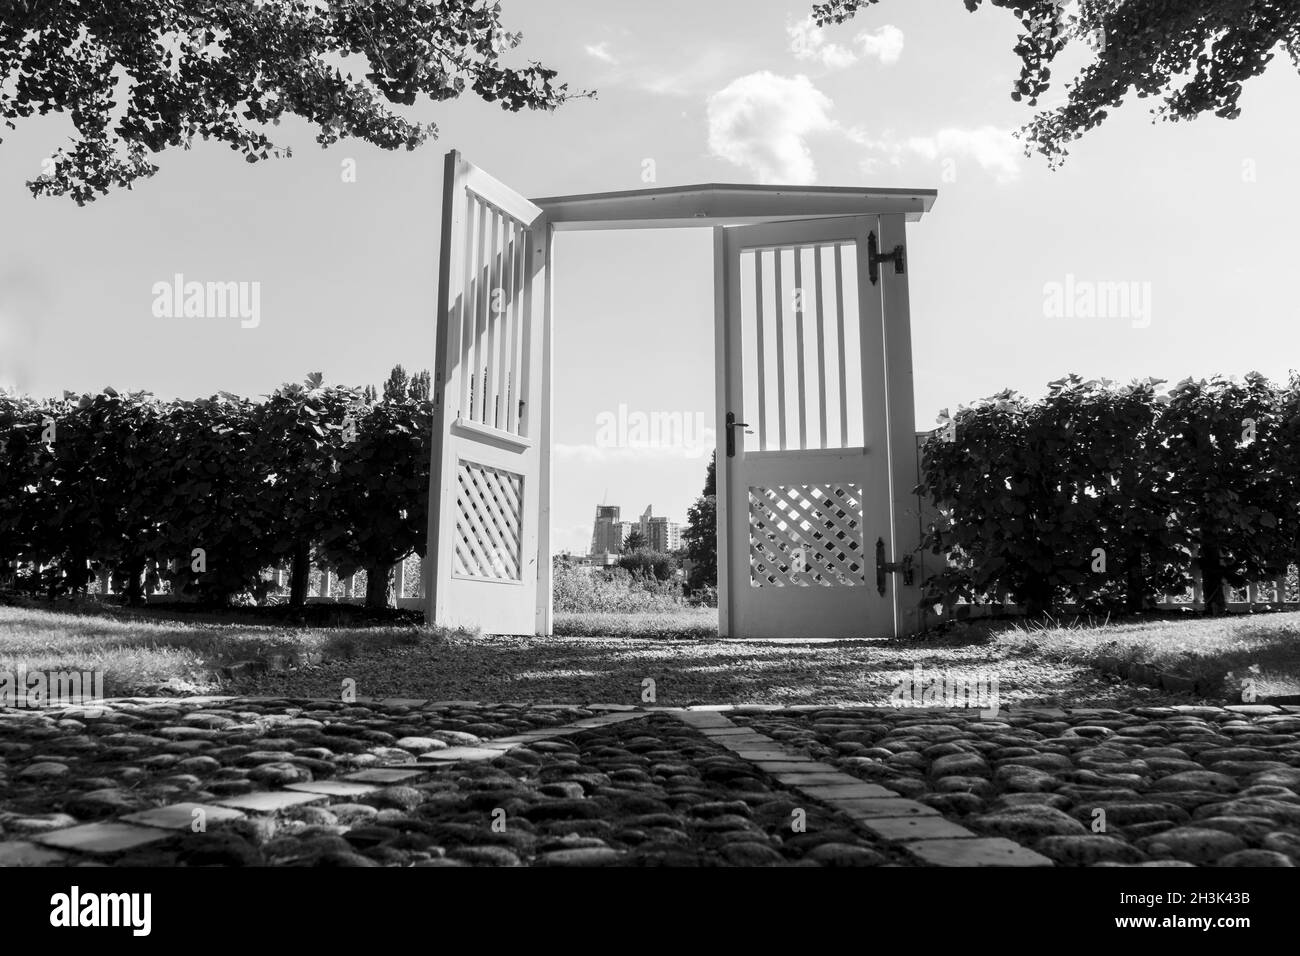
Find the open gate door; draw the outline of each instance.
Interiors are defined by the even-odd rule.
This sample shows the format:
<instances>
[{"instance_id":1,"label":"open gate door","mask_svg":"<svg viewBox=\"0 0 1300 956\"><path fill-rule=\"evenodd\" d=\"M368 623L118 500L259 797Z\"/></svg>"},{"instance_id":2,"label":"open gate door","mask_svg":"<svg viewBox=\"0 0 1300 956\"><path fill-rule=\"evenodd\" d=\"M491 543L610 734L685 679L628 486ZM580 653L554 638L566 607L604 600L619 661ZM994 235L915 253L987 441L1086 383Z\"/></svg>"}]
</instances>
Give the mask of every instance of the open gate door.
<instances>
[{"instance_id":1,"label":"open gate door","mask_svg":"<svg viewBox=\"0 0 1300 956\"><path fill-rule=\"evenodd\" d=\"M545 356L551 342L545 334L549 229L541 209L451 151L447 154L444 177L435 369L431 395L434 405L429 507L429 541L425 575L426 621L439 626L480 628L487 633L520 635L544 632L549 628L550 580L546 529L549 489L549 409Z\"/></svg>"},{"instance_id":2,"label":"open gate door","mask_svg":"<svg viewBox=\"0 0 1300 956\"><path fill-rule=\"evenodd\" d=\"M901 223L885 217L846 216L719 228L714 234L718 277L719 444L718 448L720 624L722 635L740 638L861 638L891 636L898 632L899 558L910 549L895 511L912 493L914 462L889 452L906 426L906 452L913 457L910 344L901 332L887 343L880 281L895 268L879 269L878 240L901 247ZM893 355L897 381L888 381L887 347ZM905 303L899 319L906 330Z\"/></svg>"}]
</instances>

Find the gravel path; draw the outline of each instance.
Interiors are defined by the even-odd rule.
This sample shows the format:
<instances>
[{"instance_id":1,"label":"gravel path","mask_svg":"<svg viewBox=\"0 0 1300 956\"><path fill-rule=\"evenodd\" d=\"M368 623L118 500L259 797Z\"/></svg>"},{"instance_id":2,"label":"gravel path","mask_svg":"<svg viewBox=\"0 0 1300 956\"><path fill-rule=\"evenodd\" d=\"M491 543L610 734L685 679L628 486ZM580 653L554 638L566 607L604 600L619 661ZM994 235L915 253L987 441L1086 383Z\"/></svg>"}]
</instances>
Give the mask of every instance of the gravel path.
<instances>
[{"instance_id":1,"label":"gravel path","mask_svg":"<svg viewBox=\"0 0 1300 956\"><path fill-rule=\"evenodd\" d=\"M669 714L542 705L234 699L112 702L102 707L0 712L0 866L102 862L110 865L463 866L862 866L913 865L894 838L878 839L826 804L782 785L777 763L750 762ZM1191 865L1291 867L1300 861L1300 708L1185 706L1119 710L1011 711L982 720L973 712L873 708L737 709L728 718L826 764L929 806L978 834L1010 839L1064 865ZM190 818L196 804L214 818L196 833ZM141 812L171 814L170 822L139 818Z\"/></svg>"},{"instance_id":2,"label":"gravel path","mask_svg":"<svg viewBox=\"0 0 1300 956\"><path fill-rule=\"evenodd\" d=\"M919 665L932 670L983 671L996 676L1003 701L1041 700L1066 697L1078 704L1132 705L1176 700L1158 690L1114 683L1083 665L1053 662L1032 654L1006 656L1005 650L986 644L944 645L920 642L872 641L841 642L693 641L623 638L520 638L483 637L447 639L239 680L228 691L237 694L337 697L343 680L354 679L359 696L552 702L601 702L685 706L706 703L819 704L884 704L904 673ZM654 701L642 697L647 677L654 681Z\"/></svg>"},{"instance_id":3,"label":"gravel path","mask_svg":"<svg viewBox=\"0 0 1300 956\"><path fill-rule=\"evenodd\" d=\"M398 707L235 701L218 705L114 705L98 718L80 710L41 714L6 712L0 718L7 740L0 748L8 778L0 782L0 864L66 864L80 858L41 845L63 831L167 805L210 805L220 798L258 793L299 794L283 789L381 763L416 769L411 784L366 787L342 782L365 793L332 797L191 832L187 809L175 834L153 829L156 840L97 857L110 865L503 866L624 866L879 865L902 862L902 852L855 831L850 821L783 788L762 771L665 714L650 715L556 739L538 739L485 763L417 763L416 757L438 747L471 745L509 731L531 730L590 714L578 708L539 711L516 707L441 707L425 710Z\"/></svg>"}]
</instances>

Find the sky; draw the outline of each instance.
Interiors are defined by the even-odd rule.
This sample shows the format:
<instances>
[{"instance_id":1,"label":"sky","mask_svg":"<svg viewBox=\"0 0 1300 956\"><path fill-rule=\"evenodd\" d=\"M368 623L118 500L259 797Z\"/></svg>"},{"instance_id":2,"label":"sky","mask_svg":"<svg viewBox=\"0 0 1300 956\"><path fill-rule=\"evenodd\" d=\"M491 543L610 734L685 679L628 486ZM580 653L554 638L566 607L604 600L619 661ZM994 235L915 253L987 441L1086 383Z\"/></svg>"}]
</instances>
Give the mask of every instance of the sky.
<instances>
[{"instance_id":1,"label":"sky","mask_svg":"<svg viewBox=\"0 0 1300 956\"><path fill-rule=\"evenodd\" d=\"M1025 157L1013 134L1034 112L1008 97L1016 72L1014 19L997 8L969 14L957 0L886 0L842 26L813 31L804 5L783 0L503 2L503 23L524 35L513 61L541 60L576 89L599 92L549 113L511 114L472 98L418 108L413 115L438 123L439 138L414 152L387 152L352 141L322 151L305 125L286 122L274 132L293 158L248 165L229 148L203 143L161 155L157 176L80 209L67 199L32 199L24 186L69 131L61 116L25 120L0 143L0 382L37 396L103 388L144 389L164 397L197 397L223 390L256 396L317 370L332 382L379 385L396 362L415 370L433 366L442 154L452 147L522 194L534 197L707 182L937 187L935 209L907 232L918 430L933 426L937 413L1009 387L1034 397L1066 372L1118 380L1261 373L1283 380L1300 355L1291 272L1300 192L1286 186L1300 150L1294 118L1300 80L1283 56L1245 91L1240 119L1152 124L1149 101L1132 101L1075 145L1063 169L1051 172L1042 156ZM682 519L703 485L714 412L711 238L707 229L563 234L557 239L554 538L558 550L586 551L597 503ZM260 316L255 328L232 319L187 320L155 314L153 285L180 273L188 279L260 282ZM687 441L661 449L609 448L601 436L623 407L624 416L681 413ZM1118 314L1077 297L1107 282L1133 296Z\"/></svg>"}]
</instances>

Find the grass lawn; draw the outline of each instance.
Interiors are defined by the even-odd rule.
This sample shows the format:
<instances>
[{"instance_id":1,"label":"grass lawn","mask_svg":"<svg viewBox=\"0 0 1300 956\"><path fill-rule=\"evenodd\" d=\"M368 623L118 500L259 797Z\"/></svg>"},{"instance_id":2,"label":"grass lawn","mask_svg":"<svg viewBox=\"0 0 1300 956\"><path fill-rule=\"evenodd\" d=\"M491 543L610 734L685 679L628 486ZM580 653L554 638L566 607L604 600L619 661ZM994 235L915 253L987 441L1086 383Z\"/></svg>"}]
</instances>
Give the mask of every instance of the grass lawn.
<instances>
[{"instance_id":1,"label":"grass lawn","mask_svg":"<svg viewBox=\"0 0 1300 956\"><path fill-rule=\"evenodd\" d=\"M81 605L50 611L38 606L0 607L0 670L104 670L107 695L211 693L336 697L344 679L352 679L360 696L521 701L644 703L647 678L654 681L655 703L670 705L706 703L883 703L910 669L996 675L1003 701L1055 699L1078 704L1130 704L1207 698L1172 694L1104 674L1103 658L1149 662L1168 672L1248 674L1252 665L1260 697L1300 694L1300 613L1090 625L1030 626L1014 622L978 622L908 639L841 642L774 642L721 640L716 637L716 610L707 608L631 614L558 614L554 638L508 637L439 632L408 623L346 624L342 626L286 626L246 612L205 615ZM220 669L238 661L275 658L288 669L223 677Z\"/></svg>"},{"instance_id":2,"label":"grass lawn","mask_svg":"<svg viewBox=\"0 0 1300 956\"><path fill-rule=\"evenodd\" d=\"M21 664L30 672L38 670L103 670L105 695L120 696L153 693L213 693L221 690L220 668L241 661L291 655L344 659L358 655L382 653L393 647L418 643L422 636L414 627L312 628L297 629L265 624L230 623L230 615L209 615L173 617L166 613L83 606L73 611L52 611L31 607L0 606L0 671L15 672Z\"/></svg>"},{"instance_id":3,"label":"grass lawn","mask_svg":"<svg viewBox=\"0 0 1300 956\"><path fill-rule=\"evenodd\" d=\"M1212 618L1159 619L1099 626L1076 625L1003 627L995 639L1012 650L1049 659L1105 666L1107 661L1148 664L1161 671L1207 681L1228 673L1227 694L1241 687L1240 679L1253 678L1258 697L1300 696L1300 611Z\"/></svg>"},{"instance_id":4,"label":"grass lawn","mask_svg":"<svg viewBox=\"0 0 1300 956\"><path fill-rule=\"evenodd\" d=\"M556 636L571 637L613 637L646 638L711 639L717 637L718 613L716 608L694 608L684 607L668 611L656 611L625 613L599 612L594 613L556 612L554 616L554 628Z\"/></svg>"}]
</instances>

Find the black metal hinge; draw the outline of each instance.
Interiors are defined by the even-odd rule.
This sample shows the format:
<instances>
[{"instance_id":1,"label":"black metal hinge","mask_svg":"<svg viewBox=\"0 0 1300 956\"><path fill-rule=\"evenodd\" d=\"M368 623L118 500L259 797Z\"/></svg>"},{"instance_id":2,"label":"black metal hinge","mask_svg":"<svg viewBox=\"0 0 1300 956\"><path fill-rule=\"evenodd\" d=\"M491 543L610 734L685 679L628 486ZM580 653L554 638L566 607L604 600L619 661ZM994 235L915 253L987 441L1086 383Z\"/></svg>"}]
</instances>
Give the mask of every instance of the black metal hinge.
<instances>
[{"instance_id":1,"label":"black metal hinge","mask_svg":"<svg viewBox=\"0 0 1300 956\"><path fill-rule=\"evenodd\" d=\"M878 283L879 277L879 265L883 262L893 261L896 274L905 274L905 250L902 244L896 245L891 253L882 253L878 252L878 245L874 230L868 235L868 260L870 281L874 285Z\"/></svg>"},{"instance_id":2,"label":"black metal hinge","mask_svg":"<svg viewBox=\"0 0 1300 956\"><path fill-rule=\"evenodd\" d=\"M889 562L885 560L885 544L882 538L878 538L876 545L876 582L878 593L883 596L886 592L886 574L902 572L904 586L912 586L914 577L912 555L907 555L899 562Z\"/></svg>"}]
</instances>

